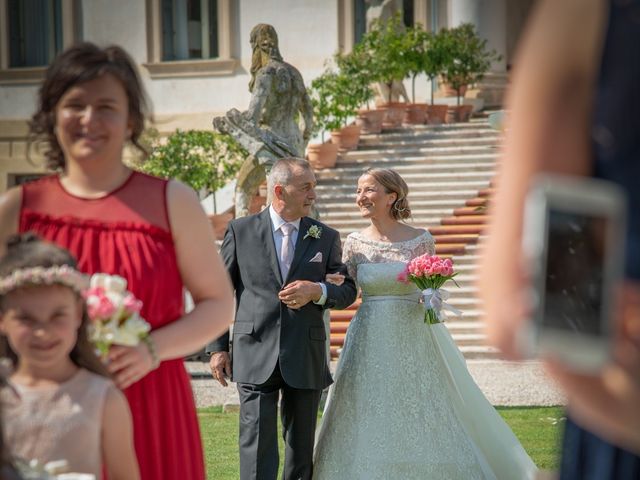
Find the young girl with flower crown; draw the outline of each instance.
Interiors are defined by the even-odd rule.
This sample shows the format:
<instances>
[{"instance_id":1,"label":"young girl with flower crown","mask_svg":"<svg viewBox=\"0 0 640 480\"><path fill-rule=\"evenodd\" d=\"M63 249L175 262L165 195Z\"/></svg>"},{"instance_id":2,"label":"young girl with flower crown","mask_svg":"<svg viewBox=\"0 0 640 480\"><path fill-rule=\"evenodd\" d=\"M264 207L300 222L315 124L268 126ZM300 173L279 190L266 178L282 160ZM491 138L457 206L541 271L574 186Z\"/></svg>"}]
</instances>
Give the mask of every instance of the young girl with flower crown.
<instances>
[{"instance_id":1,"label":"young girl with flower crown","mask_svg":"<svg viewBox=\"0 0 640 480\"><path fill-rule=\"evenodd\" d=\"M42 465L52 461L66 460L69 471L92 474L99 479L104 471L110 480L140 478L134 451L131 415L125 398L108 377L87 338L87 315L81 292L86 286L86 277L77 271L75 260L66 250L40 240L31 233L9 239L6 255L0 261L0 356L9 356L16 367L9 380L16 390L3 389L0 395L6 444L12 457L28 461L35 460Z\"/></svg>"}]
</instances>

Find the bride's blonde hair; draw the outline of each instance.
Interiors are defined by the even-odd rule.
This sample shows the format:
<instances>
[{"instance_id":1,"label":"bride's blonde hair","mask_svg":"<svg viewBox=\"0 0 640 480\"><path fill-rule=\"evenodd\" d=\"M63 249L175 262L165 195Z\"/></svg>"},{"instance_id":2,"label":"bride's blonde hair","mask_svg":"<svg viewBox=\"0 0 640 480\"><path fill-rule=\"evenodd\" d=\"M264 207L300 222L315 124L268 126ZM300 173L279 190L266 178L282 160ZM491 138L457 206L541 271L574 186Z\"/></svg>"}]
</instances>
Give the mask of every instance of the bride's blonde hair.
<instances>
[{"instance_id":1,"label":"bride's blonde hair","mask_svg":"<svg viewBox=\"0 0 640 480\"><path fill-rule=\"evenodd\" d=\"M407 198L409 190L408 186L402 177L395 170L379 168L369 168L362 174L371 176L384 187L387 194L391 193L395 193L397 197L390 209L390 215L397 220L403 220L409 218L411 214L408 198Z\"/></svg>"}]
</instances>

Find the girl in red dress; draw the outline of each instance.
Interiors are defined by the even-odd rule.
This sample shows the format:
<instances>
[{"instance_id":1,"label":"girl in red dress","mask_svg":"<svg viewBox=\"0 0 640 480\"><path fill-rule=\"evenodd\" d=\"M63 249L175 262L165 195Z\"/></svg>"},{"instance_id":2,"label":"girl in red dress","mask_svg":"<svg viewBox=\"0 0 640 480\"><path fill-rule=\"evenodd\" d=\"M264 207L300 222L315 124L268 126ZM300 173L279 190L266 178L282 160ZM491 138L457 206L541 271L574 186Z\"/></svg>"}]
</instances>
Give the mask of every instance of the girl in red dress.
<instances>
[{"instance_id":1,"label":"girl in red dress","mask_svg":"<svg viewBox=\"0 0 640 480\"><path fill-rule=\"evenodd\" d=\"M135 445L142 479L159 480L204 479L203 454L192 391L181 357L195 351L227 330L233 318L233 298L226 272L216 250L212 230L195 193L178 181L158 179L132 170L122 162L123 150L127 141L144 152L138 141L144 127L146 105L144 92L133 62L123 49L114 46L103 49L86 42L69 48L50 65L40 92L38 109L31 121L31 133L48 142L47 165L61 173L10 190L0 198L0 246L12 233L31 231L70 250L77 259L79 269L89 274L102 272L124 276L132 293L143 302L142 316L152 325L151 342L133 347L112 346L108 366L117 384L126 394L133 416ZM196 307L185 316L183 306L183 286L191 293Z\"/></svg>"}]
</instances>

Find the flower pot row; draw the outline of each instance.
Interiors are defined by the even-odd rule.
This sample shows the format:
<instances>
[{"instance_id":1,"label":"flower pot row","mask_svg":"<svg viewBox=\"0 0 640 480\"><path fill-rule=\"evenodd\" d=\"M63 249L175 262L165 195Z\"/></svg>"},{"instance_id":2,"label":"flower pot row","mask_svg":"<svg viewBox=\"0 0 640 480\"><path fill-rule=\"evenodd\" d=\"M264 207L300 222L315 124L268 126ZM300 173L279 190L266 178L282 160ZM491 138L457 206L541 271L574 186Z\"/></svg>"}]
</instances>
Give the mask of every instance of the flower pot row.
<instances>
[{"instance_id":1,"label":"flower pot row","mask_svg":"<svg viewBox=\"0 0 640 480\"><path fill-rule=\"evenodd\" d=\"M389 103L378 106L376 110L361 110L355 123L361 125L363 134L374 134L386 130L399 128L404 124L437 124L459 122L465 122L469 120L473 107L469 105L452 106L437 104L414 103L410 104L404 103Z\"/></svg>"}]
</instances>

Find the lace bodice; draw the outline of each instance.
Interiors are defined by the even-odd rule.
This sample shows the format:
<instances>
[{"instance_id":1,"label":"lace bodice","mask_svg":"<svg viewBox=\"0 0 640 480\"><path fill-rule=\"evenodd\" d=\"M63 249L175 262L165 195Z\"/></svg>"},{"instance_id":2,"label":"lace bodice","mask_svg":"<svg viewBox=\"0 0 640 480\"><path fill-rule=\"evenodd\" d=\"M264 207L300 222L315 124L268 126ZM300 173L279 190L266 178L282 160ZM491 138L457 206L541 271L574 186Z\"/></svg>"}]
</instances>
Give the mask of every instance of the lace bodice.
<instances>
[{"instance_id":1,"label":"lace bodice","mask_svg":"<svg viewBox=\"0 0 640 480\"><path fill-rule=\"evenodd\" d=\"M350 275L361 285L363 279L359 277L358 266L364 264L375 264L400 262L405 263L412 259L426 253L435 254L435 242L429 231L424 231L421 235L409 240L400 242L382 242L369 239L358 232L354 232L348 235L343 248L343 261L347 267Z\"/></svg>"}]
</instances>

